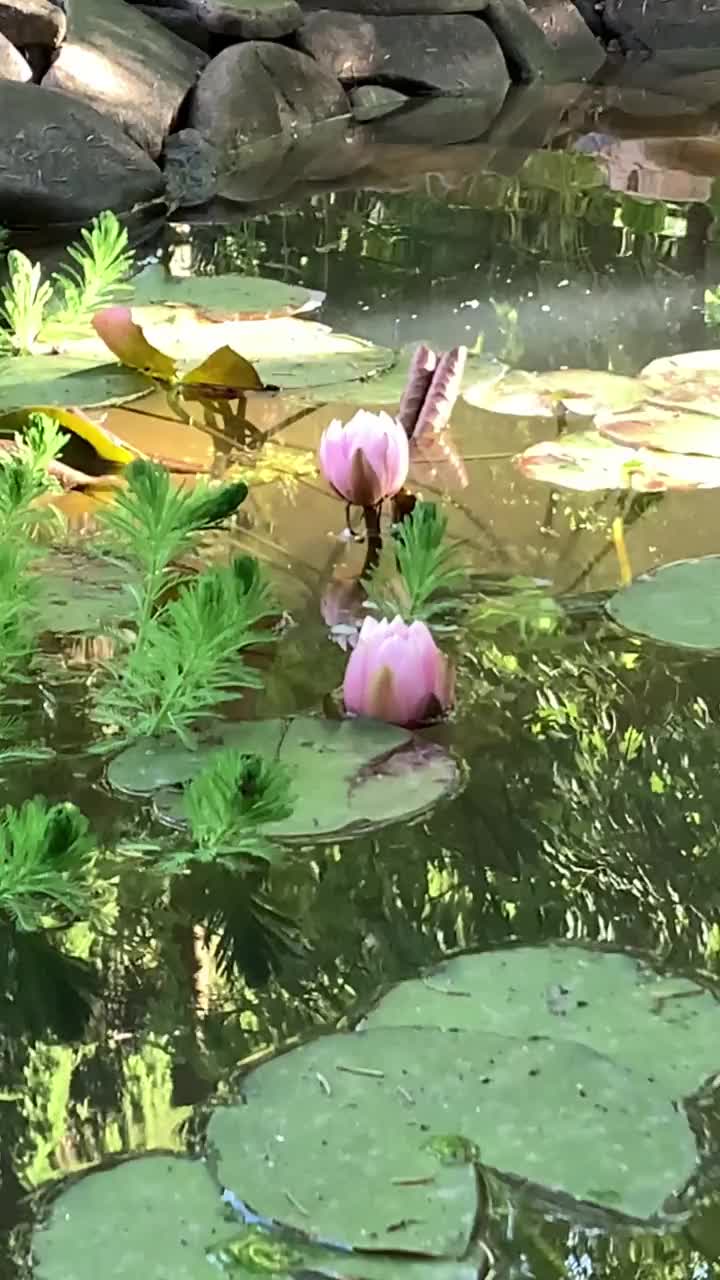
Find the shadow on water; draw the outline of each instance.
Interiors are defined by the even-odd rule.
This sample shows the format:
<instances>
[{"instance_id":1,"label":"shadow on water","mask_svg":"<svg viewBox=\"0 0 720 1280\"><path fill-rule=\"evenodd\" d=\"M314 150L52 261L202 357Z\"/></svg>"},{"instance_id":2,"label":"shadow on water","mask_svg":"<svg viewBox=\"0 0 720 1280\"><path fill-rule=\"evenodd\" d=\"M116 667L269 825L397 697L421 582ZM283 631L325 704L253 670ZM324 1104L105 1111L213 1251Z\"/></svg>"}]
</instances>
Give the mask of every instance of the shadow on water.
<instances>
[{"instance_id":1,"label":"shadow on water","mask_svg":"<svg viewBox=\"0 0 720 1280\"><path fill-rule=\"evenodd\" d=\"M438 732L466 761L469 780L463 793L422 822L346 843L307 849L269 876L202 868L169 883L128 856L106 888L93 923L28 935L2 925L0 1163L2 1223L15 1229L2 1272L10 1278L25 1274L30 1191L119 1154L149 1149L184 1150L194 1142L193 1108L237 1080L243 1065L276 1046L362 1012L387 985L456 950L563 940L610 944L690 975L717 977L720 964L718 761L720 757L720 658L694 659L626 636L606 620L596 602L618 585L610 532L615 500L569 495L548 508L548 491L522 478L507 459L473 460L473 454L513 453L548 428L458 404L453 425L471 474L468 490L447 503L453 534L462 541L478 579L524 575L569 599L565 622L494 627L479 617L460 659L460 694L455 722ZM720 277L713 238L717 194L711 174L718 143L696 144L690 171L684 143L626 139L632 91L564 106L566 150L532 151L504 174L459 140L453 149L454 172L423 169L418 143L376 142L359 190L315 192L293 207L218 223L201 212L168 228L164 249L175 271L260 273L327 291L322 321L385 344L482 342L488 355L530 369L580 366L634 373L653 357L714 344L703 318L703 291ZM268 562L295 627L270 659L252 716L317 708L342 678L344 654L329 644L319 605L330 575L358 571L361 549L334 541L343 513L315 478L292 468L288 456L253 492L237 541ZM530 1210L497 1228L498 1268L516 1276L707 1277L720 1261L720 1204L714 1196L720 1113L710 1101L702 1117L709 1155L698 1208L673 1233L592 1232ZM108 840L146 838L154 825L146 806L109 795L100 761L81 755L94 731L87 717L87 675L78 659L62 683L24 692L31 736L59 751L52 764L2 765L5 798L16 802L42 790L52 801L72 796ZM670 560L718 551L717 498L712 494L668 495L640 505L627 531L634 573ZM281 433L282 445L304 458L340 405L315 408ZM287 406L273 406L266 427L282 422ZM391 189L399 166L409 190Z\"/></svg>"}]
</instances>

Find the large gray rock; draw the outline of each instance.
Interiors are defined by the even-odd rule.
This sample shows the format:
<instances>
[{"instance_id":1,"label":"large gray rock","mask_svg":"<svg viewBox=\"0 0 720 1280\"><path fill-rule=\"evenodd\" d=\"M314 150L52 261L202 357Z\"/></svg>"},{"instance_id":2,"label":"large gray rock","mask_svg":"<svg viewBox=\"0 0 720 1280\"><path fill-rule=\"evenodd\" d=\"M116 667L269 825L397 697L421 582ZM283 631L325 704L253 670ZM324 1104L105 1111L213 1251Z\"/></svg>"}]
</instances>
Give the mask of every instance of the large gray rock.
<instances>
[{"instance_id":1,"label":"large gray rock","mask_svg":"<svg viewBox=\"0 0 720 1280\"><path fill-rule=\"evenodd\" d=\"M206 52L210 49L210 34L202 24L187 10L177 7L158 5L138 4L138 9L149 17L163 26L185 41Z\"/></svg>"},{"instance_id":2,"label":"large gray rock","mask_svg":"<svg viewBox=\"0 0 720 1280\"><path fill-rule=\"evenodd\" d=\"M482 138L486 134L502 107L502 101L492 101L485 97L453 97L445 96L415 100L403 110L378 122L373 131L373 138L378 142L383 141L441 147Z\"/></svg>"},{"instance_id":3,"label":"large gray rock","mask_svg":"<svg viewBox=\"0 0 720 1280\"><path fill-rule=\"evenodd\" d=\"M303 14L297 0L181 0L183 6L205 26L208 31L237 39L260 40L281 38L292 33L302 24Z\"/></svg>"},{"instance_id":4,"label":"large gray rock","mask_svg":"<svg viewBox=\"0 0 720 1280\"><path fill-rule=\"evenodd\" d=\"M28 84L5 82L0 83L0 225L11 227L45 227L52 225L86 223L103 209L111 209L120 215L161 199L165 183L157 166L115 125L86 104L59 93Z\"/></svg>"},{"instance_id":5,"label":"large gray rock","mask_svg":"<svg viewBox=\"0 0 720 1280\"><path fill-rule=\"evenodd\" d=\"M487 0L485 16L502 47L515 79L529 80L540 76L551 82L572 81L591 78L605 63L605 52L601 42L594 37L572 0Z\"/></svg>"},{"instance_id":6,"label":"large gray rock","mask_svg":"<svg viewBox=\"0 0 720 1280\"><path fill-rule=\"evenodd\" d=\"M303 53L267 42L251 42L227 48L211 61L200 77L190 108L189 124L218 149L223 167L234 163L238 150L263 139L295 133L320 121L349 113L349 104L343 89L336 79Z\"/></svg>"},{"instance_id":7,"label":"large gray rock","mask_svg":"<svg viewBox=\"0 0 720 1280\"><path fill-rule=\"evenodd\" d=\"M62 90L95 107L121 127L153 157L157 157L186 97L208 57L203 52L180 39L124 0L68 0L68 35L43 83L45 87Z\"/></svg>"},{"instance_id":8,"label":"large gray rock","mask_svg":"<svg viewBox=\"0 0 720 1280\"><path fill-rule=\"evenodd\" d=\"M65 36L66 28L66 17L62 9L48 0L0 0L0 33L18 47L37 44L52 47L59 45Z\"/></svg>"},{"instance_id":9,"label":"large gray rock","mask_svg":"<svg viewBox=\"0 0 720 1280\"><path fill-rule=\"evenodd\" d=\"M603 17L607 29L629 48L645 47L654 51L692 48L713 50L716 64L720 66L720 9L708 0L604 0Z\"/></svg>"},{"instance_id":10,"label":"large gray rock","mask_svg":"<svg viewBox=\"0 0 720 1280\"><path fill-rule=\"evenodd\" d=\"M313 56L326 71L346 83L377 78L384 83L412 84L424 91L448 94L480 94L499 108L509 85L509 75L500 47L488 26L481 20L468 14L428 15L411 14L387 17L322 10L309 14L297 37L300 47Z\"/></svg>"},{"instance_id":11,"label":"large gray rock","mask_svg":"<svg viewBox=\"0 0 720 1280\"><path fill-rule=\"evenodd\" d=\"M0 34L0 80L8 80L22 83L32 80L32 71L29 65L12 43Z\"/></svg>"},{"instance_id":12,"label":"large gray rock","mask_svg":"<svg viewBox=\"0 0 720 1280\"><path fill-rule=\"evenodd\" d=\"M395 16L399 14L442 14L467 12L476 13L484 10L487 0L329 0L303 0L303 8L306 12L327 8L340 12L349 12L387 16Z\"/></svg>"}]
</instances>

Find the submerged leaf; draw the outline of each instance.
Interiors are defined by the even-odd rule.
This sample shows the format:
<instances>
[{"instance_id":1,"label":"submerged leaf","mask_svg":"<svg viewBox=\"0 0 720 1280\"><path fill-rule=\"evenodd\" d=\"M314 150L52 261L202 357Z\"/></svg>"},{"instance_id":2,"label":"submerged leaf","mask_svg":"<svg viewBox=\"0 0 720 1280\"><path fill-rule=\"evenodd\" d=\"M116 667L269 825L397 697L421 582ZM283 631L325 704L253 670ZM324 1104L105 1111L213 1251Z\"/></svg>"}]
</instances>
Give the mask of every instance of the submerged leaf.
<instances>
[{"instance_id":1,"label":"submerged leaf","mask_svg":"<svg viewBox=\"0 0 720 1280\"><path fill-rule=\"evenodd\" d=\"M633 448L648 448L677 454L700 455L720 459L720 417L712 417L695 412L674 410L656 405L645 405L631 415L625 414L601 415L595 424L603 436L617 443ZM720 412L720 396L717 407Z\"/></svg>"},{"instance_id":2,"label":"submerged leaf","mask_svg":"<svg viewBox=\"0 0 720 1280\"><path fill-rule=\"evenodd\" d=\"M720 487L720 460L714 463L696 456L664 453L654 450L625 448L594 432L561 435L557 440L543 441L530 447L515 458L515 464L525 477L581 492L600 490L629 490L646 493Z\"/></svg>"}]
</instances>

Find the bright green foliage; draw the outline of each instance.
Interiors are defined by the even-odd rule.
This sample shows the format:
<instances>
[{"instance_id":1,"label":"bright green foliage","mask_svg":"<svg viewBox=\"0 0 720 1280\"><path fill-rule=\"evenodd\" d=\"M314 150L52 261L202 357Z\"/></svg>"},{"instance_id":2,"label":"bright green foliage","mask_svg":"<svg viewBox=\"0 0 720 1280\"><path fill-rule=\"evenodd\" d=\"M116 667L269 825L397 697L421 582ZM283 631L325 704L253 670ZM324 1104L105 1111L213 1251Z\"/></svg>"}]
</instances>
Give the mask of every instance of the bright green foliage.
<instances>
[{"instance_id":1,"label":"bright green foliage","mask_svg":"<svg viewBox=\"0 0 720 1280\"><path fill-rule=\"evenodd\" d=\"M369 599L384 616L392 617L399 615L409 622L417 619L429 621L463 606L453 594L461 582L467 581L467 567L459 562L457 549L446 542L447 519L433 503L418 502L409 518L398 524L393 531L393 547L400 576L379 574L367 585Z\"/></svg>"},{"instance_id":2,"label":"bright green foliage","mask_svg":"<svg viewBox=\"0 0 720 1280\"><path fill-rule=\"evenodd\" d=\"M19 809L7 804L0 811L0 907L23 929L36 928L43 916L51 913L73 918L81 916L86 912L89 900L87 877L94 860L95 844L89 832L87 820L73 804L63 803L49 807L42 797L25 802Z\"/></svg>"},{"instance_id":3,"label":"bright green foliage","mask_svg":"<svg viewBox=\"0 0 720 1280\"><path fill-rule=\"evenodd\" d=\"M142 642L147 625L160 596L180 575L170 569L171 563L191 547L198 532L216 526L235 513L247 495L247 484L239 482L212 491L204 484L188 490L173 488L168 470L158 464L137 459L126 468L127 489L119 493L116 502L103 513L102 522L119 544L123 555L136 562L143 574L144 585L139 597L138 643Z\"/></svg>"},{"instance_id":4,"label":"bright green foliage","mask_svg":"<svg viewBox=\"0 0 720 1280\"><path fill-rule=\"evenodd\" d=\"M80 243L69 246L68 253L75 265L54 273L50 280L43 281L41 266L14 249L8 255L9 281L0 291L0 345L21 354L31 354L38 344L45 344L62 337L68 337L87 328L94 312L132 292L127 280L135 258L128 246L128 235L113 213L105 212L93 219L90 229L82 229Z\"/></svg>"},{"instance_id":5,"label":"bright green foliage","mask_svg":"<svg viewBox=\"0 0 720 1280\"><path fill-rule=\"evenodd\" d=\"M29 570L40 549L31 538L43 522L42 517L53 518L33 506L36 499L54 486L46 468L61 448L65 438L58 430L55 423L45 415L32 415L25 436L16 438L17 452L0 451L0 681L7 683L17 675L24 659L31 650L36 630L34 623L34 604L37 585Z\"/></svg>"},{"instance_id":6,"label":"bright green foliage","mask_svg":"<svg viewBox=\"0 0 720 1280\"><path fill-rule=\"evenodd\" d=\"M144 622L142 632L124 663L112 671L110 681L101 694L96 708L99 718L119 730L126 739L176 732L187 743L192 725L222 703L231 699L244 687L260 687L260 679L243 661L240 652L258 639L269 639L268 634L254 631L257 622L271 614L273 605L267 584L261 579L257 564L246 556L227 566L210 569L182 587L177 597Z\"/></svg>"},{"instance_id":7,"label":"bright green foliage","mask_svg":"<svg viewBox=\"0 0 720 1280\"><path fill-rule=\"evenodd\" d=\"M180 861L221 861L234 868L239 857L253 857L272 862L278 859L278 847L263 834L262 827L271 822L279 822L291 815L293 804L289 771L282 763L228 748L215 755L203 771L192 782L184 793L183 806L189 825L194 847L190 852L175 854L171 860L175 868Z\"/></svg>"}]
</instances>

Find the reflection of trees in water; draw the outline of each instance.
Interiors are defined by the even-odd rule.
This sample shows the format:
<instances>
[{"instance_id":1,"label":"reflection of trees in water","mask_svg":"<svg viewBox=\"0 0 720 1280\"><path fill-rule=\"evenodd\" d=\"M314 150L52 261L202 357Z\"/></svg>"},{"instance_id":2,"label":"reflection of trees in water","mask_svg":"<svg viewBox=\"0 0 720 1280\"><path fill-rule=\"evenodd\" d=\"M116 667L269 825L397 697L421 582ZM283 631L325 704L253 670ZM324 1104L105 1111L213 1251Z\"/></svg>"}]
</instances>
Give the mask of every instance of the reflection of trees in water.
<instances>
[{"instance_id":1,"label":"reflection of trees in water","mask_svg":"<svg viewBox=\"0 0 720 1280\"><path fill-rule=\"evenodd\" d=\"M111 932L83 926L82 936L1 933L4 1098L0 1119L6 1216L20 1215L22 1189L122 1151L185 1146L190 1106L207 1098L217 1083L230 1089L243 1065L277 1045L361 1011L385 986L458 947L484 947L571 937L637 947L678 965L715 971L719 952L716 795L720 727L711 693L716 663L677 663L583 620L547 635L471 637L463 663L463 702L456 733L470 764L465 794L412 828L397 827L378 837L292 853L278 870L234 875L205 866L172 881L128 867L114 889L116 918ZM567 1227L521 1219L520 1236L500 1247L514 1270L524 1248L536 1276L577 1275L587 1254L597 1275L691 1274L689 1240L569 1238Z\"/></svg>"}]
</instances>

